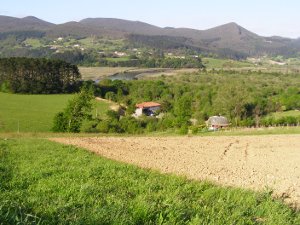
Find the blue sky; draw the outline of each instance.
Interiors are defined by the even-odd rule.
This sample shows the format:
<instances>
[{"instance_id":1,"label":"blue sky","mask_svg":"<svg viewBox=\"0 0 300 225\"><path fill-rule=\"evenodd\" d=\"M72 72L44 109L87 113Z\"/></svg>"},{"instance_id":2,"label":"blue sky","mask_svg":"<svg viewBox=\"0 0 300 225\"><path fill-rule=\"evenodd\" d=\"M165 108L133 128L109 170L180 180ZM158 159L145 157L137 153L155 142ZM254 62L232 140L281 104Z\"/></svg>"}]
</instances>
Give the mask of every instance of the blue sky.
<instances>
[{"instance_id":1,"label":"blue sky","mask_svg":"<svg viewBox=\"0 0 300 225\"><path fill-rule=\"evenodd\" d=\"M300 0L198 0L151 0L146 1L142 0L84 0L80 1L72 0L4 0L0 6L0 15L20 17L31 15L35 16L53 23L62 23L73 20L78 21L85 18L92 17L100 17L117 18L133 20L138 20L162 27L168 26L177 27L186 27L198 29L206 29L230 22L235 22L249 30L264 36L269 36L276 35L295 38L300 36L300 28L299 24L300 18Z\"/></svg>"}]
</instances>

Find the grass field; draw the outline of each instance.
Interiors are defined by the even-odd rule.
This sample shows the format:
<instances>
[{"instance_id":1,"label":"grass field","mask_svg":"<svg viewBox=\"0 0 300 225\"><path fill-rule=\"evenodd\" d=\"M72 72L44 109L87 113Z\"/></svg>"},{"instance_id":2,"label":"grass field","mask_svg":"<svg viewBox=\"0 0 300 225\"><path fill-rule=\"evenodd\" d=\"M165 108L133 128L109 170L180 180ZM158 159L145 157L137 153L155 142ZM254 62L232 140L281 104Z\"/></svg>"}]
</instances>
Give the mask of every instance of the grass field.
<instances>
[{"instance_id":1,"label":"grass field","mask_svg":"<svg viewBox=\"0 0 300 225\"><path fill-rule=\"evenodd\" d=\"M107 51L117 51L123 47L124 45L124 40L120 39L115 40L103 39L96 38L96 39L89 37L87 38L86 38L78 40L79 43L85 48L90 48Z\"/></svg>"},{"instance_id":2,"label":"grass field","mask_svg":"<svg viewBox=\"0 0 300 225\"><path fill-rule=\"evenodd\" d=\"M39 139L10 139L8 140L0 140L0 220L2 224L286 224L300 224L300 214L289 208L280 201L272 199L269 192L260 193L239 189L219 187L207 182L190 181L184 178L161 174L148 170L143 170L136 167L108 160L81 149L62 145Z\"/></svg>"},{"instance_id":3,"label":"grass field","mask_svg":"<svg viewBox=\"0 0 300 225\"><path fill-rule=\"evenodd\" d=\"M129 61L129 57L121 57L119 58L106 58L106 60L113 62L120 62Z\"/></svg>"},{"instance_id":4,"label":"grass field","mask_svg":"<svg viewBox=\"0 0 300 225\"><path fill-rule=\"evenodd\" d=\"M91 79L94 80L102 78L108 76L118 73L121 73L134 68L126 67L79 67L79 69L83 79L87 80Z\"/></svg>"},{"instance_id":5,"label":"grass field","mask_svg":"<svg viewBox=\"0 0 300 225\"><path fill-rule=\"evenodd\" d=\"M236 68L249 67L253 67L253 64L250 63L245 61L240 61L224 59L210 58L203 58L202 60L207 69L216 69L225 68L223 69L230 68Z\"/></svg>"},{"instance_id":6,"label":"grass field","mask_svg":"<svg viewBox=\"0 0 300 225\"><path fill-rule=\"evenodd\" d=\"M241 61L224 59L212 58L203 58L202 60L207 69L222 69L226 70L245 71L257 71L268 72L291 73L299 73L300 67L300 63L299 59L295 58L288 59L284 61L285 65L280 65L275 63L277 62L275 61L270 58L261 58L259 62L260 63L255 63L249 59Z\"/></svg>"},{"instance_id":7,"label":"grass field","mask_svg":"<svg viewBox=\"0 0 300 225\"><path fill-rule=\"evenodd\" d=\"M261 135L278 135L283 134L281 135L288 134L300 134L300 127L298 126L293 127L291 126L287 126L283 127L271 127L251 128L227 128L229 129L222 130L215 132L203 132L196 135L205 136L251 136L256 135L254 136Z\"/></svg>"},{"instance_id":8,"label":"grass field","mask_svg":"<svg viewBox=\"0 0 300 225\"><path fill-rule=\"evenodd\" d=\"M0 93L0 132L50 132L52 126L54 115L65 108L69 99L71 99L73 95L23 95ZM98 102L94 104L96 104L97 112L99 116L103 116L108 109L110 104L103 102ZM96 110L93 110L93 114L96 115Z\"/></svg>"},{"instance_id":9,"label":"grass field","mask_svg":"<svg viewBox=\"0 0 300 225\"><path fill-rule=\"evenodd\" d=\"M25 40L24 43L31 46L33 48L39 48L43 46L39 39L29 38Z\"/></svg>"}]
</instances>

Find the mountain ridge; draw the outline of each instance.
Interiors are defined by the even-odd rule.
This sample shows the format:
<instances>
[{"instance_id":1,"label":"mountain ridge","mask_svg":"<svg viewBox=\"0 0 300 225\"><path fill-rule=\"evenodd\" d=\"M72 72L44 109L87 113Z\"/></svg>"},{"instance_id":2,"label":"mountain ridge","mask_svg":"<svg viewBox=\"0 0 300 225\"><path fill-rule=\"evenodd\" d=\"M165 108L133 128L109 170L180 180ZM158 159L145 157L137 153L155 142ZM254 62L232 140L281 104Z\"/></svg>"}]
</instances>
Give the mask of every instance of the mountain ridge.
<instances>
[{"instance_id":1,"label":"mountain ridge","mask_svg":"<svg viewBox=\"0 0 300 225\"><path fill-rule=\"evenodd\" d=\"M144 22L112 18L89 18L83 19L77 22L73 21L60 24L53 24L33 16L19 18L4 16L0 16L0 33L31 30L42 31L49 37L71 36L82 38L92 36L103 36L114 39L125 39L134 44L134 40L139 40L138 45L157 46L157 43L149 42L152 37L156 37L155 41L170 42L176 42L178 46L182 46L186 48L195 48L201 51L205 51L219 54L226 53L250 56L269 54L280 54L283 50L289 54L297 54L300 52L299 39L286 38L277 36L267 37L261 36L248 30L234 22L227 23L219 26L204 30L199 30L191 28L183 28L161 27L149 24ZM129 38L134 36L134 39Z\"/></svg>"}]
</instances>

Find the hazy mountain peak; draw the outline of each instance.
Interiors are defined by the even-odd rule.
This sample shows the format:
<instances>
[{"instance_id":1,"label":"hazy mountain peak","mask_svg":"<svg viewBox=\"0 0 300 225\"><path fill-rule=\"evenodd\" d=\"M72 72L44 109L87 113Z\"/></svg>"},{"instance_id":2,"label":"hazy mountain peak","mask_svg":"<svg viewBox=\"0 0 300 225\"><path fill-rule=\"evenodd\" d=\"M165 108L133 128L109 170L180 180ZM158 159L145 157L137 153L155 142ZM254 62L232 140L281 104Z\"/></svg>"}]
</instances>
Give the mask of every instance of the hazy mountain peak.
<instances>
[{"instance_id":1,"label":"hazy mountain peak","mask_svg":"<svg viewBox=\"0 0 300 225\"><path fill-rule=\"evenodd\" d=\"M224 40L222 41L228 41L239 40L239 41L246 38L255 38L253 39L259 38L259 35L256 34L246 29L234 22L232 22L222 25L206 30L204 36L206 36L208 38L212 38L212 37L216 38L220 38Z\"/></svg>"},{"instance_id":2,"label":"hazy mountain peak","mask_svg":"<svg viewBox=\"0 0 300 225\"><path fill-rule=\"evenodd\" d=\"M152 34L157 34L161 29L159 27L145 23L144 22L127 20L110 18L88 18L80 21L80 23L87 25L94 28L103 28L111 30L115 30L127 33L134 33L151 35Z\"/></svg>"},{"instance_id":3,"label":"hazy mountain peak","mask_svg":"<svg viewBox=\"0 0 300 225\"><path fill-rule=\"evenodd\" d=\"M240 25L235 22L230 22L225 24L222 26L226 26L237 27L242 27Z\"/></svg>"},{"instance_id":4,"label":"hazy mountain peak","mask_svg":"<svg viewBox=\"0 0 300 225\"><path fill-rule=\"evenodd\" d=\"M23 18L19 18L4 16L0 16L0 32L20 31L21 30L42 30L46 29L50 27L55 24L44 21L32 16L27 17Z\"/></svg>"},{"instance_id":5,"label":"hazy mountain peak","mask_svg":"<svg viewBox=\"0 0 300 225\"><path fill-rule=\"evenodd\" d=\"M28 16L21 19L21 20L26 22L29 23L42 25L47 26L54 25L54 24L40 19L36 17L32 16Z\"/></svg>"},{"instance_id":6,"label":"hazy mountain peak","mask_svg":"<svg viewBox=\"0 0 300 225\"><path fill-rule=\"evenodd\" d=\"M23 17L22 20L33 21L40 21L42 20L38 18L33 16L25 16L27 17Z\"/></svg>"}]
</instances>

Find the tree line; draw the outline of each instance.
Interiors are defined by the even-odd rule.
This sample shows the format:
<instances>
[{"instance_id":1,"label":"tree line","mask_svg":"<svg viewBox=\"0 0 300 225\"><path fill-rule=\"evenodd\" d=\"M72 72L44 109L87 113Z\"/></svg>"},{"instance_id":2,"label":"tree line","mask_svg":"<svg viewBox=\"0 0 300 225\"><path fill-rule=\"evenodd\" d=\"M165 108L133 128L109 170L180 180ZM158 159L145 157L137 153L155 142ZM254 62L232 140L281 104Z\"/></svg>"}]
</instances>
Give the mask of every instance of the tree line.
<instances>
[{"instance_id":1,"label":"tree line","mask_svg":"<svg viewBox=\"0 0 300 225\"><path fill-rule=\"evenodd\" d=\"M101 81L97 84L90 82L93 87L93 94L100 97L119 103L123 108L120 112L109 111L105 117L100 118L89 115L83 116L76 128L75 132L127 133L140 133L156 131L165 131L170 129L184 134L190 130L197 132L205 127L205 122L210 116L219 115L227 116L232 126L274 126L297 125L300 123L300 116L291 116L275 119L270 115L274 112L300 109L300 98L299 79L297 74L286 74L251 72L221 71L200 71L195 73L175 76L170 76L162 77L158 80L135 80L131 81L111 80L106 79ZM135 105L145 101L154 101L161 104L160 118L143 116L136 119L131 116L135 110ZM67 118L67 116L60 115L57 119ZM69 131L66 129L57 131ZM71 112L67 110L64 112Z\"/></svg>"},{"instance_id":2,"label":"tree line","mask_svg":"<svg viewBox=\"0 0 300 225\"><path fill-rule=\"evenodd\" d=\"M0 58L0 91L6 92L17 93L43 94L64 93L69 93L77 91L81 76L77 66L60 60L53 60L41 58L27 58Z\"/></svg>"},{"instance_id":3,"label":"tree line","mask_svg":"<svg viewBox=\"0 0 300 225\"><path fill-rule=\"evenodd\" d=\"M141 58L135 57L131 59L124 61L111 61L104 58L100 59L98 64L101 66L118 67L134 67L153 68L203 68L205 67L202 62L200 58L186 57L188 58L179 58L157 57L145 57Z\"/></svg>"}]
</instances>

